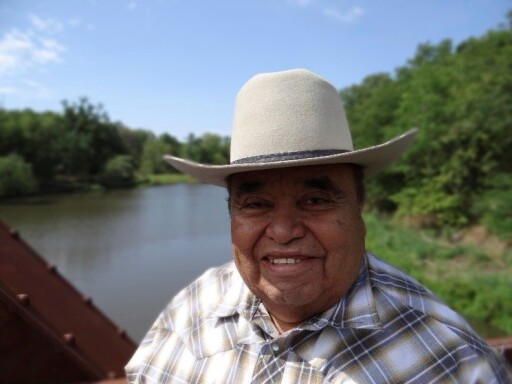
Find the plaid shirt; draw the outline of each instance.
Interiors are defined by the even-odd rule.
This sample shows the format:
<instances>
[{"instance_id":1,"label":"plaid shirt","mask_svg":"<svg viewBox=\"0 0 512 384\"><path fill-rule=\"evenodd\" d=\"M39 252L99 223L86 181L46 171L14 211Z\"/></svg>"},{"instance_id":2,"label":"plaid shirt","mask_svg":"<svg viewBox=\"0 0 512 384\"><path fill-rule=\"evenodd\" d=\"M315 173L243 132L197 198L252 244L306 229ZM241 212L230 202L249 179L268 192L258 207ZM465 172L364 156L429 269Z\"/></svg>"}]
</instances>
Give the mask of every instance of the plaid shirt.
<instances>
[{"instance_id":1,"label":"plaid shirt","mask_svg":"<svg viewBox=\"0 0 512 384\"><path fill-rule=\"evenodd\" d=\"M159 317L126 367L127 377L130 383L415 383L505 383L510 381L504 359L479 339L462 318L443 304L428 291L403 273L367 253L362 270L352 288L339 303L321 315L311 318L292 330L279 334L262 303L251 293L243 282L233 263L210 270L176 296Z\"/></svg>"}]
</instances>

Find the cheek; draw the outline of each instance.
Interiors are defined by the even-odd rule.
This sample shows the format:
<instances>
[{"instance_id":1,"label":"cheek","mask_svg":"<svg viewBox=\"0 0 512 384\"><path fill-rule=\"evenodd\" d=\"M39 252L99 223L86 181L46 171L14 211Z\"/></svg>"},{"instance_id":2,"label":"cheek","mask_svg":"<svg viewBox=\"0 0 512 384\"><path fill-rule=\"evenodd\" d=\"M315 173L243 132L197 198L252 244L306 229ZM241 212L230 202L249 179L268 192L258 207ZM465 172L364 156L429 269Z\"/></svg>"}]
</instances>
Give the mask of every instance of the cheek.
<instances>
[{"instance_id":1,"label":"cheek","mask_svg":"<svg viewBox=\"0 0 512 384\"><path fill-rule=\"evenodd\" d=\"M352 219L338 219L335 224L337 233L341 234L342 237L356 236L357 239L361 233L364 237L365 231L365 227L364 222L361 217L355 217Z\"/></svg>"},{"instance_id":2,"label":"cheek","mask_svg":"<svg viewBox=\"0 0 512 384\"><path fill-rule=\"evenodd\" d=\"M364 222L360 216L361 215L355 215L350 218L339 218L332 222L328 227L324 227L323 231L317 231L318 235L322 240L323 244L332 250L335 248L351 253L352 252L359 252L362 248L364 251L364 240L366 232Z\"/></svg>"},{"instance_id":3,"label":"cheek","mask_svg":"<svg viewBox=\"0 0 512 384\"><path fill-rule=\"evenodd\" d=\"M233 250L243 254L247 256L251 254L254 247L257 241L260 236L261 230L255 223L250 222L246 220L240 220L233 218L231 222L231 235Z\"/></svg>"},{"instance_id":4,"label":"cheek","mask_svg":"<svg viewBox=\"0 0 512 384\"><path fill-rule=\"evenodd\" d=\"M255 248L259 239L257 227L253 224L237 220L233 218L231 224L232 246L232 257L239 272L243 279L250 288L255 285L259 278L259 269L255 252Z\"/></svg>"}]
</instances>

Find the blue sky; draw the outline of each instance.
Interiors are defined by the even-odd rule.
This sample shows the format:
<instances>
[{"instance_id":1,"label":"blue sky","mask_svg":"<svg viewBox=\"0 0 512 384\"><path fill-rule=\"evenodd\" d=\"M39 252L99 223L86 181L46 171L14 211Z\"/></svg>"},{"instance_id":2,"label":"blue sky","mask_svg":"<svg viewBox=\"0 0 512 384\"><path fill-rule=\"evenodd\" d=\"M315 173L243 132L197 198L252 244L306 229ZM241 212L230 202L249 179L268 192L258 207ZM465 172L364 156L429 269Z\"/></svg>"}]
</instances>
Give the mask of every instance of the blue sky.
<instances>
[{"instance_id":1,"label":"blue sky","mask_svg":"<svg viewBox=\"0 0 512 384\"><path fill-rule=\"evenodd\" d=\"M61 111L61 100L76 101L84 95L94 104L102 104L112 120L122 122L132 129L143 128L159 133L168 132L182 141L190 131L199 136L206 131L229 136L234 99L239 88L255 73L302 67L312 70L341 88L360 82L365 76L380 72L391 73L413 56L419 43L438 43L446 37L457 43L473 36L479 36L506 20L506 13L512 6L511 0L232 0L206 1L184 0L0 0L0 105L7 109L31 108L38 111L48 110Z\"/></svg>"}]
</instances>

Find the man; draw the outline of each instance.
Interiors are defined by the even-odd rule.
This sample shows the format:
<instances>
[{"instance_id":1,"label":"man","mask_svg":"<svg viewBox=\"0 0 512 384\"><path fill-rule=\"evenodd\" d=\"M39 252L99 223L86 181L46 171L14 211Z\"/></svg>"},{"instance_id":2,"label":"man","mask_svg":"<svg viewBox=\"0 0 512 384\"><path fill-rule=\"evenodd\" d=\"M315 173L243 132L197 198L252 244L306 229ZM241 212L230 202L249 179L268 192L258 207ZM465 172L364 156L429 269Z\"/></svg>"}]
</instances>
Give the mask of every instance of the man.
<instances>
[{"instance_id":1,"label":"man","mask_svg":"<svg viewBox=\"0 0 512 384\"><path fill-rule=\"evenodd\" d=\"M362 150L353 150L351 136L338 93L328 82L305 69L256 75L244 85L237 97L233 123L230 165L218 166L200 164L170 156L165 157L174 167L205 182L228 188L233 262L210 270L176 296L155 322L126 368L128 381L136 383L475 383L507 382L506 364L471 329L465 321L414 280L365 251L365 227L361 214L364 198L363 174L368 177L392 163L410 144L415 132L411 131L389 142Z\"/></svg>"}]
</instances>

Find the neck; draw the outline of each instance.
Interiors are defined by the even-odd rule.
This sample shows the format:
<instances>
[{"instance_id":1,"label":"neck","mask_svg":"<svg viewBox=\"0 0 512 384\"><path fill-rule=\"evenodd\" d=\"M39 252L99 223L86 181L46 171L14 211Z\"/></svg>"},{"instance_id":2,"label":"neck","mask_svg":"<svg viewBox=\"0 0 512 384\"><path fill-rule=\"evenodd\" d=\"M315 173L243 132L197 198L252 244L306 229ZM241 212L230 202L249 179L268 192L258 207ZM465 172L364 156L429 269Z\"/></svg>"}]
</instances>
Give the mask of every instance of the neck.
<instances>
[{"instance_id":1,"label":"neck","mask_svg":"<svg viewBox=\"0 0 512 384\"><path fill-rule=\"evenodd\" d=\"M291 306L284 307L278 306L274 306L270 303L264 303L273 323L279 332L281 334L289 330L294 328L310 318L323 312L335 304L330 302L329 305L314 310Z\"/></svg>"},{"instance_id":2,"label":"neck","mask_svg":"<svg viewBox=\"0 0 512 384\"><path fill-rule=\"evenodd\" d=\"M281 319L275 316L271 313L269 312L271 318L273 323L277 329L280 335L281 334L286 332L289 330L294 328L302 322L302 321L298 322L294 321L292 322Z\"/></svg>"}]
</instances>

